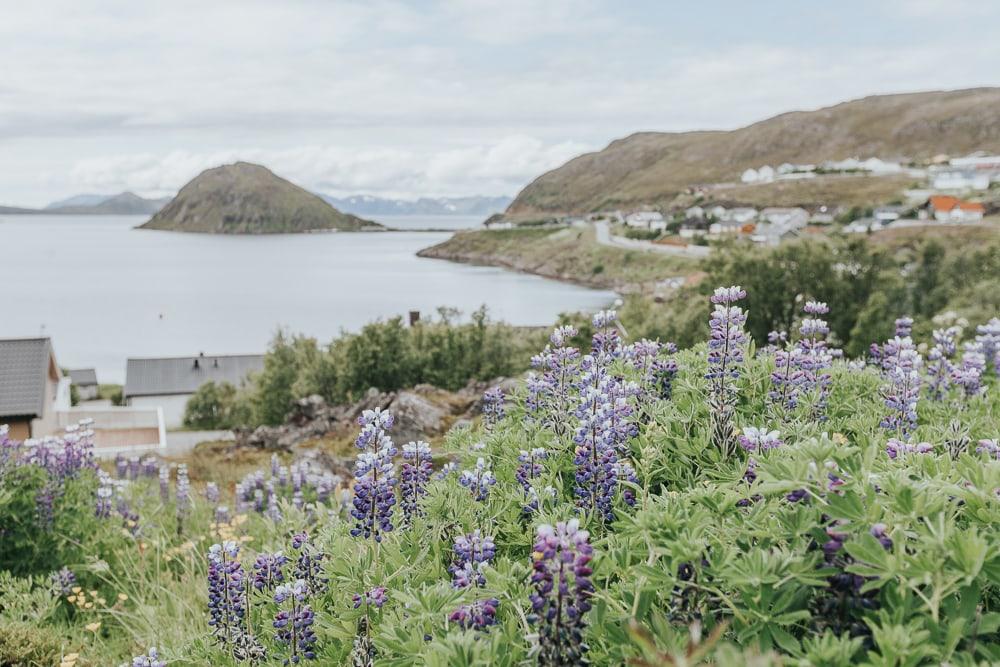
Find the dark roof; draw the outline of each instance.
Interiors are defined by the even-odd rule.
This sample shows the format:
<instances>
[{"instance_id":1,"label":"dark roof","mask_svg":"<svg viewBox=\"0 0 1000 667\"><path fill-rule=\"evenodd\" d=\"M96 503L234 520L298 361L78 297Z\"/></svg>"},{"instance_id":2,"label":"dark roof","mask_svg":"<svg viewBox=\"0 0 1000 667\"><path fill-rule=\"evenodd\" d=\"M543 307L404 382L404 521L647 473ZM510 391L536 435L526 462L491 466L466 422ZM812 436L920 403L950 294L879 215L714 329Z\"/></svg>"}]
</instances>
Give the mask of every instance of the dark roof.
<instances>
[{"instance_id":1,"label":"dark roof","mask_svg":"<svg viewBox=\"0 0 1000 667\"><path fill-rule=\"evenodd\" d=\"M192 394L205 382L227 382L238 387L249 374L263 369L263 355L232 355L210 356L200 355L187 357L169 358L131 358L127 360L126 381L123 393L125 397L151 395Z\"/></svg>"},{"instance_id":2,"label":"dark roof","mask_svg":"<svg viewBox=\"0 0 1000 667\"><path fill-rule=\"evenodd\" d=\"M0 418L17 416L34 417L42 415L44 408L46 380L52 355L52 346L49 338L22 338L20 339L0 339Z\"/></svg>"},{"instance_id":3,"label":"dark roof","mask_svg":"<svg viewBox=\"0 0 1000 667\"><path fill-rule=\"evenodd\" d=\"M97 385L96 369L90 368L86 369L72 369L67 371L73 385L84 386Z\"/></svg>"}]
</instances>

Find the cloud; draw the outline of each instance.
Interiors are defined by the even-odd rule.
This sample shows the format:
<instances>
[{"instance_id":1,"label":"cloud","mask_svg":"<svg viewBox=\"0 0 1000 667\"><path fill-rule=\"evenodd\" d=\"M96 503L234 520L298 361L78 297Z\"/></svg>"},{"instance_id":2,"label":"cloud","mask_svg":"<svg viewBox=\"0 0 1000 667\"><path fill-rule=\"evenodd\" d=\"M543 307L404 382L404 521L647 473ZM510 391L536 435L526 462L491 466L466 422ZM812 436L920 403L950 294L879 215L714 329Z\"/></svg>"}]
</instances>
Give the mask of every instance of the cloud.
<instances>
[{"instance_id":1,"label":"cloud","mask_svg":"<svg viewBox=\"0 0 1000 667\"><path fill-rule=\"evenodd\" d=\"M243 160L264 164L279 174L308 189L338 195L365 193L407 198L430 196L513 193L538 174L555 167L590 147L574 142L547 144L532 136L510 135L490 144L424 152L394 148L352 150L338 146L310 145L278 150L254 148L208 152L171 151L164 154L144 153L111 155L82 159L73 166L70 178L74 191L112 192L128 190L151 196L160 196L173 193L201 171L222 164Z\"/></svg>"}]
</instances>

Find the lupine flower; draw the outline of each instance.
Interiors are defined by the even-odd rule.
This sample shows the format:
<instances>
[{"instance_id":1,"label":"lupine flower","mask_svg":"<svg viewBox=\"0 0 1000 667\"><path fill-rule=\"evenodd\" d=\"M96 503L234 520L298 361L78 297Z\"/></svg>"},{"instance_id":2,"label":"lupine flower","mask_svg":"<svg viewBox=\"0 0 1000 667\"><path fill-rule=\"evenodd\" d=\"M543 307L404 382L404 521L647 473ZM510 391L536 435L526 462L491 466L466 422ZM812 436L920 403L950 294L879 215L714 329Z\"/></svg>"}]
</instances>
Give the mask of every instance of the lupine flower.
<instances>
[{"instance_id":1,"label":"lupine flower","mask_svg":"<svg viewBox=\"0 0 1000 667\"><path fill-rule=\"evenodd\" d=\"M461 629L485 630L489 627L496 624L496 615L499 604L499 599L492 597L475 600L471 603L460 606L449 616L449 620L459 625Z\"/></svg>"},{"instance_id":2,"label":"lupine flower","mask_svg":"<svg viewBox=\"0 0 1000 667\"><path fill-rule=\"evenodd\" d=\"M59 570L54 572L50 576L50 589L55 595L62 596L69 595L76 584L76 575L65 566Z\"/></svg>"},{"instance_id":3,"label":"lupine flower","mask_svg":"<svg viewBox=\"0 0 1000 667\"><path fill-rule=\"evenodd\" d=\"M252 567L253 571L253 587L259 591L268 591L285 581L284 568L289 560L280 551L272 554L264 553L258 554Z\"/></svg>"},{"instance_id":4,"label":"lupine flower","mask_svg":"<svg viewBox=\"0 0 1000 667\"><path fill-rule=\"evenodd\" d=\"M515 478L521 485L526 492L532 485L531 480L541 475L544 471L544 467L541 462L547 458L547 451L541 447L536 447L529 451L521 450L518 456L519 464L515 472Z\"/></svg>"},{"instance_id":5,"label":"lupine flower","mask_svg":"<svg viewBox=\"0 0 1000 667\"><path fill-rule=\"evenodd\" d=\"M549 498L554 498L556 494L555 488L551 486L546 486L540 491L534 486L530 486L526 491L526 501L522 509L522 513L527 516L539 511L542 495Z\"/></svg>"},{"instance_id":6,"label":"lupine flower","mask_svg":"<svg viewBox=\"0 0 1000 667\"><path fill-rule=\"evenodd\" d=\"M453 473L457 471L457 462L450 461L445 463L439 471L435 476L435 479L439 480L443 480Z\"/></svg>"},{"instance_id":7,"label":"lupine flower","mask_svg":"<svg viewBox=\"0 0 1000 667\"><path fill-rule=\"evenodd\" d=\"M106 519L110 517L112 512L112 502L113 490L111 478L103 471L99 471L98 474L99 485L96 491L95 517Z\"/></svg>"},{"instance_id":8,"label":"lupine flower","mask_svg":"<svg viewBox=\"0 0 1000 667\"><path fill-rule=\"evenodd\" d=\"M382 607L388 600L387 591L385 587L380 586L361 593L354 594L352 597L354 609L359 609L362 605L373 606L378 609Z\"/></svg>"},{"instance_id":9,"label":"lupine flower","mask_svg":"<svg viewBox=\"0 0 1000 667\"><path fill-rule=\"evenodd\" d=\"M978 341L966 343L960 365L952 370L952 382L962 388L966 398L971 398L982 393L982 377L986 368L986 358L983 352L983 344Z\"/></svg>"},{"instance_id":10,"label":"lupine flower","mask_svg":"<svg viewBox=\"0 0 1000 667\"><path fill-rule=\"evenodd\" d=\"M323 575L322 562L326 557L325 553L316 550L312 545L306 533L302 532L292 536L291 547L298 553L294 567L294 579L305 581L311 595L320 594L326 590L328 581Z\"/></svg>"},{"instance_id":11,"label":"lupine flower","mask_svg":"<svg viewBox=\"0 0 1000 667\"><path fill-rule=\"evenodd\" d=\"M596 331L592 337L592 354L599 355L614 357L620 356L622 349L621 339L617 325L618 317L616 311L612 310L598 311L592 318L592 325Z\"/></svg>"},{"instance_id":12,"label":"lupine flower","mask_svg":"<svg viewBox=\"0 0 1000 667\"><path fill-rule=\"evenodd\" d=\"M217 484L213 482L207 482L204 492L206 501L211 504L217 504L220 499L220 492Z\"/></svg>"},{"instance_id":13,"label":"lupine flower","mask_svg":"<svg viewBox=\"0 0 1000 667\"><path fill-rule=\"evenodd\" d=\"M355 442L357 449L377 451L391 444L386 442L389 438L387 434L392 428L394 421L392 414L379 408L371 410L366 410L359 416L358 423L362 428Z\"/></svg>"},{"instance_id":14,"label":"lupine flower","mask_svg":"<svg viewBox=\"0 0 1000 667\"><path fill-rule=\"evenodd\" d=\"M908 316L904 316L895 320L895 336L899 338L912 337L912 330L914 322L913 318Z\"/></svg>"},{"instance_id":15,"label":"lupine flower","mask_svg":"<svg viewBox=\"0 0 1000 667\"><path fill-rule=\"evenodd\" d=\"M804 312L810 316L803 319L799 331L801 336L797 344L800 354L794 355L792 360L796 365L801 374L800 378L799 393L811 395L813 403L813 418L819 420L823 420L831 379L830 374L826 371L832 364L832 354L827 348L826 338L830 330L826 321L819 317L828 313L829 309L825 303L810 301L804 306Z\"/></svg>"},{"instance_id":16,"label":"lupine flower","mask_svg":"<svg viewBox=\"0 0 1000 667\"><path fill-rule=\"evenodd\" d=\"M933 332L934 344L928 353L927 373L928 377L928 389L932 400L941 400L949 387L954 369L954 365L951 360L955 355L957 348L956 338L961 330L957 327L950 327L946 329L938 329Z\"/></svg>"},{"instance_id":17,"label":"lupine flower","mask_svg":"<svg viewBox=\"0 0 1000 667\"><path fill-rule=\"evenodd\" d=\"M1000 459L1000 440L996 439L983 439L978 441L976 449L976 453L986 453L993 458Z\"/></svg>"},{"instance_id":18,"label":"lupine flower","mask_svg":"<svg viewBox=\"0 0 1000 667\"><path fill-rule=\"evenodd\" d=\"M765 451L780 447L784 444L780 438L780 434L777 430L769 431L764 427L759 428L755 427L745 427L742 434L739 439L741 445L747 452L756 452Z\"/></svg>"},{"instance_id":19,"label":"lupine flower","mask_svg":"<svg viewBox=\"0 0 1000 667\"><path fill-rule=\"evenodd\" d=\"M230 523L230 515L228 506L220 505L214 509L214 523L220 525Z\"/></svg>"},{"instance_id":20,"label":"lupine flower","mask_svg":"<svg viewBox=\"0 0 1000 667\"><path fill-rule=\"evenodd\" d=\"M875 523L870 530L870 534L878 540L884 549L888 550L892 549L893 543L892 539L887 535L888 527L882 523Z\"/></svg>"},{"instance_id":21,"label":"lupine flower","mask_svg":"<svg viewBox=\"0 0 1000 667\"><path fill-rule=\"evenodd\" d=\"M746 292L738 286L717 288L710 299L714 306L710 321L710 336L708 344L708 358L709 370L706 376L710 383L713 442L726 456L732 453L735 443L732 426L732 413L735 406L736 395L735 380L739 377L748 338L743 328L748 315L739 307L732 304L746 297Z\"/></svg>"},{"instance_id":22,"label":"lupine flower","mask_svg":"<svg viewBox=\"0 0 1000 667\"><path fill-rule=\"evenodd\" d=\"M483 567L491 561L495 554L495 545L491 536L484 537L478 529L472 533L456 537L454 547L455 559L449 570L453 575L453 584L455 588L465 588L474 583L476 587L483 587L486 582L483 572Z\"/></svg>"},{"instance_id":23,"label":"lupine flower","mask_svg":"<svg viewBox=\"0 0 1000 667\"><path fill-rule=\"evenodd\" d=\"M532 556L533 570L531 581L535 591L530 597L532 609L527 621L539 625L539 665L547 666L585 664L586 645L583 640L586 613L591 607L590 600L594 592L589 564L593 554L588 532L580 529L578 518L565 522L539 526Z\"/></svg>"},{"instance_id":24,"label":"lupine flower","mask_svg":"<svg viewBox=\"0 0 1000 667\"><path fill-rule=\"evenodd\" d=\"M989 320L986 324L978 326L977 331L976 341L980 343L982 347L982 352L985 358L986 362L993 365L995 374L1000 378L1000 318L994 317Z\"/></svg>"},{"instance_id":25,"label":"lupine flower","mask_svg":"<svg viewBox=\"0 0 1000 667\"><path fill-rule=\"evenodd\" d=\"M243 631L246 612L246 588L244 584L244 570L238 559L239 555L239 546L236 542L228 541L222 544L214 544L209 550L208 586L210 623L217 641L223 644L230 643Z\"/></svg>"},{"instance_id":26,"label":"lupine flower","mask_svg":"<svg viewBox=\"0 0 1000 667\"><path fill-rule=\"evenodd\" d=\"M403 445L402 451L403 461L401 468L401 504L404 514L404 525L411 525L414 517L422 515L421 503L423 498L427 493L427 485L430 480L432 472L432 459L430 445L422 440Z\"/></svg>"},{"instance_id":27,"label":"lupine flower","mask_svg":"<svg viewBox=\"0 0 1000 667\"><path fill-rule=\"evenodd\" d=\"M459 482L461 485L469 489L474 499L480 502L484 502L488 497L490 489L496 483L496 479L486 463L484 457L479 457L474 468L462 472Z\"/></svg>"},{"instance_id":28,"label":"lupine flower","mask_svg":"<svg viewBox=\"0 0 1000 667\"><path fill-rule=\"evenodd\" d=\"M115 456L115 466L116 474L119 479L123 479L127 476L128 468L128 460L120 453Z\"/></svg>"},{"instance_id":29,"label":"lupine flower","mask_svg":"<svg viewBox=\"0 0 1000 667\"><path fill-rule=\"evenodd\" d=\"M151 478L157 476L159 469L159 465L155 456L147 456L142 461L142 474L144 477Z\"/></svg>"},{"instance_id":30,"label":"lupine flower","mask_svg":"<svg viewBox=\"0 0 1000 667\"><path fill-rule=\"evenodd\" d=\"M158 472L160 498L163 503L167 503L170 498L170 491L169 487L170 475L170 469L168 465L165 464L160 466Z\"/></svg>"},{"instance_id":31,"label":"lupine flower","mask_svg":"<svg viewBox=\"0 0 1000 667\"><path fill-rule=\"evenodd\" d=\"M483 396L483 404L482 411L485 424L488 430L492 430L500 420L502 420L505 414L504 401L504 393L500 387L495 387L486 391Z\"/></svg>"},{"instance_id":32,"label":"lupine flower","mask_svg":"<svg viewBox=\"0 0 1000 667\"><path fill-rule=\"evenodd\" d=\"M146 654L134 657L131 662L131 667L167 667L167 661L160 659L157 649L154 647L150 647Z\"/></svg>"},{"instance_id":33,"label":"lupine flower","mask_svg":"<svg viewBox=\"0 0 1000 667\"><path fill-rule=\"evenodd\" d=\"M570 394L573 387L573 379L577 373L577 365L580 354L576 348L569 345L570 340L578 334L577 330L569 325L557 328L551 335L549 343L542 353L533 357L531 361L533 367L542 373L529 375L527 382L528 395L525 406L540 419L543 424L551 428L558 434L564 433L567 426L566 419L570 404Z\"/></svg>"},{"instance_id":34,"label":"lupine flower","mask_svg":"<svg viewBox=\"0 0 1000 667\"><path fill-rule=\"evenodd\" d=\"M897 432L905 437L917 427L917 414L916 409L920 393L922 359L909 338L900 339L896 338L894 342L896 349L892 357L893 365L886 370L889 383L882 388L882 394L889 413L882 419L881 426L887 430Z\"/></svg>"},{"instance_id":35,"label":"lupine flower","mask_svg":"<svg viewBox=\"0 0 1000 667\"><path fill-rule=\"evenodd\" d=\"M890 438L887 442L886 447L886 451L890 459L895 459L903 457L908 454L919 454L932 453L934 448L930 443L913 443L905 442L895 438Z\"/></svg>"},{"instance_id":36,"label":"lupine flower","mask_svg":"<svg viewBox=\"0 0 1000 667\"><path fill-rule=\"evenodd\" d=\"M298 580L293 583L279 585L275 590L274 600L280 606L272 626L276 629L275 637L278 642L289 647L290 653L284 664L297 664L303 659L311 660L316 658L315 649L316 637L312 628L314 621L314 614L309 605L303 604L309 592L305 581Z\"/></svg>"},{"instance_id":37,"label":"lupine flower","mask_svg":"<svg viewBox=\"0 0 1000 667\"><path fill-rule=\"evenodd\" d=\"M182 523L190 511L190 485L186 464L179 464L177 471L177 475L175 505L176 509L178 526L178 533L182 532Z\"/></svg>"},{"instance_id":38,"label":"lupine flower","mask_svg":"<svg viewBox=\"0 0 1000 667\"><path fill-rule=\"evenodd\" d=\"M358 456L356 461L353 509L351 513L356 522L351 534L356 537L361 536L381 542L382 534L393 531L392 514L396 499L394 490L397 482L392 459L396 452L394 444L388 433L394 421L390 413L376 409L364 411L359 419L362 429L356 441L356 446L363 451Z\"/></svg>"}]
</instances>

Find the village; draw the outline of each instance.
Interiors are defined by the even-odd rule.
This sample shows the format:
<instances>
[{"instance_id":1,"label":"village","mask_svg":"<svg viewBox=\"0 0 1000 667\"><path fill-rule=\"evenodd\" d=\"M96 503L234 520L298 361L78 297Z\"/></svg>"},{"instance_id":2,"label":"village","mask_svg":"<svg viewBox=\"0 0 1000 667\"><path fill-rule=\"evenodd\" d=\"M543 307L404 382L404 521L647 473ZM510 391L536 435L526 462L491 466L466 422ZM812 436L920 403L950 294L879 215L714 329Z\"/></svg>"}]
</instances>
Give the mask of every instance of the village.
<instances>
[{"instance_id":1,"label":"village","mask_svg":"<svg viewBox=\"0 0 1000 667\"><path fill-rule=\"evenodd\" d=\"M695 202L685 207L643 206L633 210L612 210L552 219L549 224L584 226L596 223L611 224L612 239L637 241L650 247L664 246L668 249L689 249L689 254L702 255L690 246L707 246L714 241L733 239L771 247L806 234L819 235L828 233L865 234L896 227L978 223L1000 212L1000 156L980 153L955 158L939 154L925 164L894 160L851 158L814 164L763 165L744 170L739 183L717 183L692 186L687 193ZM835 180L850 177L884 178L893 176L914 178L913 187L904 190L899 198L871 207L847 206L833 202L814 205L753 207L733 200L733 191L741 187L766 186L780 182L819 179ZM486 222L487 229L508 229L518 224L497 218Z\"/></svg>"}]
</instances>

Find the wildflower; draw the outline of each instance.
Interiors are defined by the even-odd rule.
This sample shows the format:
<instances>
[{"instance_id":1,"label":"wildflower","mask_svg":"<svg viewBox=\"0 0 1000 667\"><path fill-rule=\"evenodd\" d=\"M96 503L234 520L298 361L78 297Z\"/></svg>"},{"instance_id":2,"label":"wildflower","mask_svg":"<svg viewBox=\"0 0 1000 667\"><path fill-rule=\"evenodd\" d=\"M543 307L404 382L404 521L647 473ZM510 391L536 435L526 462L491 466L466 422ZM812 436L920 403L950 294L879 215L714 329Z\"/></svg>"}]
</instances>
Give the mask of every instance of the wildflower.
<instances>
[{"instance_id":1,"label":"wildflower","mask_svg":"<svg viewBox=\"0 0 1000 667\"><path fill-rule=\"evenodd\" d=\"M994 317L985 324L977 327L977 335L975 340L980 344L982 353L986 362L993 365L995 374L1000 378L1000 318Z\"/></svg>"},{"instance_id":2,"label":"wildflower","mask_svg":"<svg viewBox=\"0 0 1000 667\"><path fill-rule=\"evenodd\" d=\"M710 405L712 412L712 441L720 449L725 456L731 454L735 444L731 422L736 399L735 380L739 377L748 338L743 328L748 315L739 307L732 304L746 297L746 292L738 286L717 288L710 299L714 306L710 321L710 338L708 344L708 357L709 371L706 376L710 383Z\"/></svg>"},{"instance_id":3,"label":"wildflower","mask_svg":"<svg viewBox=\"0 0 1000 667\"><path fill-rule=\"evenodd\" d=\"M542 494L549 498L554 498L556 494L555 488L551 486L547 486L540 492L535 486L531 486L526 489L526 501L522 509L522 513L526 516L528 516L539 510Z\"/></svg>"},{"instance_id":4,"label":"wildflower","mask_svg":"<svg viewBox=\"0 0 1000 667\"><path fill-rule=\"evenodd\" d=\"M547 451L541 447L536 447L529 451L521 450L518 456L519 464L515 472L515 478L519 482L526 492L531 486L531 480L543 474L544 468L541 462L547 458Z\"/></svg>"},{"instance_id":5,"label":"wildflower","mask_svg":"<svg viewBox=\"0 0 1000 667\"><path fill-rule=\"evenodd\" d=\"M470 470L464 470L459 480L460 484L469 489L474 499L480 502L485 501L488 497L490 489L496 482L496 480L486 463L484 457L479 457L474 468Z\"/></svg>"},{"instance_id":6,"label":"wildflower","mask_svg":"<svg viewBox=\"0 0 1000 667\"><path fill-rule=\"evenodd\" d=\"M888 527L882 523L875 523L870 530L870 534L878 540L884 549L889 550L893 547L893 540L887 535Z\"/></svg>"},{"instance_id":7,"label":"wildflower","mask_svg":"<svg viewBox=\"0 0 1000 667\"><path fill-rule=\"evenodd\" d=\"M960 328L952 326L946 329L937 329L933 333L934 344L928 353L927 371L928 375L928 389L932 400L941 400L949 387L955 367L951 360L955 355L957 347L956 341Z\"/></svg>"},{"instance_id":8,"label":"wildflower","mask_svg":"<svg viewBox=\"0 0 1000 667\"><path fill-rule=\"evenodd\" d=\"M276 630L275 637L278 642L289 647L290 653L284 664L297 664L303 659L311 660L316 658L315 649L316 637L312 627L315 621L314 614L309 605L303 604L309 592L305 581L298 580L290 584L281 584L275 590L274 600L280 606L272 625Z\"/></svg>"},{"instance_id":9,"label":"wildflower","mask_svg":"<svg viewBox=\"0 0 1000 667\"><path fill-rule=\"evenodd\" d=\"M214 511L214 522L218 525L230 523L229 507L222 505L218 505Z\"/></svg>"},{"instance_id":10,"label":"wildflower","mask_svg":"<svg viewBox=\"0 0 1000 667\"><path fill-rule=\"evenodd\" d=\"M215 544L209 549L208 590L210 619L209 624L216 639L221 644L231 643L243 630L246 611L246 588L244 584L244 570L238 559L239 553L239 545L231 540L221 544Z\"/></svg>"},{"instance_id":11,"label":"wildflower","mask_svg":"<svg viewBox=\"0 0 1000 667\"><path fill-rule=\"evenodd\" d=\"M663 353L672 354L676 351L676 347L673 343L662 344L658 342L643 339L627 347L624 354L630 366L637 371L641 380L643 403L655 398L668 401L671 397L673 381L678 371L677 362L673 359L661 357Z\"/></svg>"},{"instance_id":12,"label":"wildflower","mask_svg":"<svg viewBox=\"0 0 1000 667\"><path fill-rule=\"evenodd\" d=\"M101 626L101 622L94 622L87 624L83 627L90 632L95 633L99 630Z\"/></svg>"},{"instance_id":13,"label":"wildflower","mask_svg":"<svg viewBox=\"0 0 1000 667\"><path fill-rule=\"evenodd\" d=\"M1000 459L1000 440L996 439L984 439L979 440L975 451L978 453L986 453L993 458Z\"/></svg>"},{"instance_id":14,"label":"wildflower","mask_svg":"<svg viewBox=\"0 0 1000 667\"><path fill-rule=\"evenodd\" d=\"M530 579L535 591L530 597L531 609L528 621L539 626L539 665L550 666L584 664L587 647L583 640L586 613L591 607L590 599L595 591L590 579L591 569L589 565L593 552L587 531L580 529L578 518L566 522L539 526L532 556L533 572Z\"/></svg>"},{"instance_id":15,"label":"wildflower","mask_svg":"<svg viewBox=\"0 0 1000 667\"><path fill-rule=\"evenodd\" d=\"M159 489L161 501L164 503L168 503L170 496L169 488L170 474L170 469L168 465L163 465L159 467L158 473Z\"/></svg>"},{"instance_id":16,"label":"wildflower","mask_svg":"<svg viewBox=\"0 0 1000 667\"><path fill-rule=\"evenodd\" d=\"M832 366L832 353L827 347L826 337L830 330L826 320L819 318L830 311L824 302L808 301L804 307L804 312L810 316L803 319L799 331L801 336L797 344L800 354L792 356L801 374L799 392L810 395L812 402L813 418L819 420L824 420L831 377L825 370Z\"/></svg>"},{"instance_id":17,"label":"wildflower","mask_svg":"<svg viewBox=\"0 0 1000 667\"><path fill-rule=\"evenodd\" d=\"M253 587L259 591L268 591L285 581L284 568L289 560L280 551L272 554L264 553L258 554L252 567L253 571Z\"/></svg>"},{"instance_id":18,"label":"wildflower","mask_svg":"<svg viewBox=\"0 0 1000 667\"><path fill-rule=\"evenodd\" d=\"M379 610L388 600L387 591L385 587L380 586L361 593L353 594L352 599L354 608L357 609L363 605L368 606L373 606Z\"/></svg>"},{"instance_id":19,"label":"wildflower","mask_svg":"<svg viewBox=\"0 0 1000 667\"><path fill-rule=\"evenodd\" d=\"M577 373L577 367L580 354L578 349L569 345L570 340L578 334L577 330L570 326L563 326L554 330L545 349L531 360L532 366L541 373L529 375L527 383L528 394L525 406L539 418L542 423L551 428L558 434L563 434L567 427L566 419L570 404L570 394L573 387L573 379Z\"/></svg>"},{"instance_id":20,"label":"wildflower","mask_svg":"<svg viewBox=\"0 0 1000 667\"><path fill-rule=\"evenodd\" d=\"M65 566L59 570L52 573L49 578L50 588L54 595L65 596L70 594L76 583L76 575Z\"/></svg>"},{"instance_id":21,"label":"wildflower","mask_svg":"<svg viewBox=\"0 0 1000 667\"><path fill-rule=\"evenodd\" d=\"M486 391L483 396L483 403L482 412L487 430L492 430L500 420L502 420L505 414L504 403L504 393L500 387L495 387Z\"/></svg>"},{"instance_id":22,"label":"wildflower","mask_svg":"<svg viewBox=\"0 0 1000 667\"><path fill-rule=\"evenodd\" d=\"M392 458L397 453L392 440L387 433L393 423L392 414L378 409L364 411L359 420L362 430L356 441L356 446L363 451L358 454L354 473L355 479L352 516L356 519L351 535L372 538L377 542L381 542L383 533L393 531L392 514L396 501L394 489L397 482Z\"/></svg>"},{"instance_id":23,"label":"wildflower","mask_svg":"<svg viewBox=\"0 0 1000 667\"><path fill-rule=\"evenodd\" d=\"M439 480L443 480L457 470L457 462L450 461L445 463L439 471L435 476L435 479Z\"/></svg>"},{"instance_id":24,"label":"wildflower","mask_svg":"<svg viewBox=\"0 0 1000 667\"><path fill-rule=\"evenodd\" d=\"M102 471L98 471L98 487L96 491L96 495L95 516L105 519L110 517L112 512L112 501L113 491L111 478Z\"/></svg>"},{"instance_id":25,"label":"wildflower","mask_svg":"<svg viewBox=\"0 0 1000 667\"><path fill-rule=\"evenodd\" d=\"M982 377L986 369L986 357L983 352L984 348L982 342L977 341L966 344L960 365L952 370L951 381L962 389L966 398L971 398L982 393Z\"/></svg>"},{"instance_id":26,"label":"wildflower","mask_svg":"<svg viewBox=\"0 0 1000 667\"><path fill-rule=\"evenodd\" d=\"M784 444L778 431L769 431L765 428L749 427L745 427L739 439L741 445L746 451L753 452L764 451L780 447Z\"/></svg>"},{"instance_id":27,"label":"wildflower","mask_svg":"<svg viewBox=\"0 0 1000 667\"><path fill-rule=\"evenodd\" d=\"M933 452L933 446L929 443L916 443L916 444L905 442L895 438L890 438L887 442L886 447L886 451L890 459L895 459L903 457L908 454L923 454Z\"/></svg>"},{"instance_id":28,"label":"wildflower","mask_svg":"<svg viewBox=\"0 0 1000 667\"><path fill-rule=\"evenodd\" d=\"M392 414L379 408L371 410L366 410L359 416L358 423L362 428L355 442L357 449L377 451L391 444L391 441L387 443L389 438L388 433L392 428L394 421Z\"/></svg>"},{"instance_id":29,"label":"wildflower","mask_svg":"<svg viewBox=\"0 0 1000 667\"><path fill-rule=\"evenodd\" d=\"M917 414L916 409L920 393L921 376L919 372L922 364L922 359L909 338L900 339L896 338L894 342L896 349L892 366L887 368L888 384L882 387L882 394L889 413L882 419L881 426L887 430L897 432L905 437L917 426Z\"/></svg>"},{"instance_id":30,"label":"wildflower","mask_svg":"<svg viewBox=\"0 0 1000 667\"><path fill-rule=\"evenodd\" d=\"M183 521L190 512L190 484L186 464L181 463L178 467L177 473L175 504L178 526L178 534L182 533L182 525Z\"/></svg>"},{"instance_id":31,"label":"wildflower","mask_svg":"<svg viewBox=\"0 0 1000 667\"><path fill-rule=\"evenodd\" d=\"M326 553L316 550L311 543L306 533L302 532L294 535L291 542L292 548L298 553L294 567L294 579L305 581L311 595L320 594L326 590L328 580L323 575L322 562L326 557Z\"/></svg>"},{"instance_id":32,"label":"wildflower","mask_svg":"<svg viewBox=\"0 0 1000 667\"><path fill-rule=\"evenodd\" d=\"M449 620L459 625L463 630L467 629L484 630L496 624L496 615L500 600L494 597L476 599L471 603L460 606L449 616Z\"/></svg>"},{"instance_id":33,"label":"wildflower","mask_svg":"<svg viewBox=\"0 0 1000 667\"><path fill-rule=\"evenodd\" d=\"M486 582L483 572L483 567L491 561L495 554L495 545L491 536L485 536L477 529L472 533L456 537L453 550L456 558L449 570L453 575L453 584L455 588L465 588L474 583L476 587L483 587Z\"/></svg>"},{"instance_id":34,"label":"wildflower","mask_svg":"<svg viewBox=\"0 0 1000 667\"><path fill-rule=\"evenodd\" d=\"M913 317L905 316L895 320L895 336L898 338L912 337L912 330L914 322Z\"/></svg>"},{"instance_id":35,"label":"wildflower","mask_svg":"<svg viewBox=\"0 0 1000 667\"><path fill-rule=\"evenodd\" d=\"M426 487L430 480L432 469L432 461L430 445L422 441L408 443L402 447L403 462L401 468L401 503L404 515L404 525L411 525L414 517L422 515L420 504L427 491Z\"/></svg>"},{"instance_id":36,"label":"wildflower","mask_svg":"<svg viewBox=\"0 0 1000 667\"><path fill-rule=\"evenodd\" d=\"M595 332L592 338L592 353L596 356L602 356L619 357L622 351L622 346L619 331L617 327L618 319L617 312L613 310L604 310L593 315L592 322Z\"/></svg>"},{"instance_id":37,"label":"wildflower","mask_svg":"<svg viewBox=\"0 0 1000 667\"><path fill-rule=\"evenodd\" d=\"M207 502L214 505L218 503L220 499L220 492L217 484L213 482L208 482L205 487L204 492L205 498Z\"/></svg>"},{"instance_id":38,"label":"wildflower","mask_svg":"<svg viewBox=\"0 0 1000 667\"><path fill-rule=\"evenodd\" d=\"M147 652L148 653L132 658L131 667L166 667L167 663L159 657L158 650L154 647L150 647Z\"/></svg>"}]
</instances>

